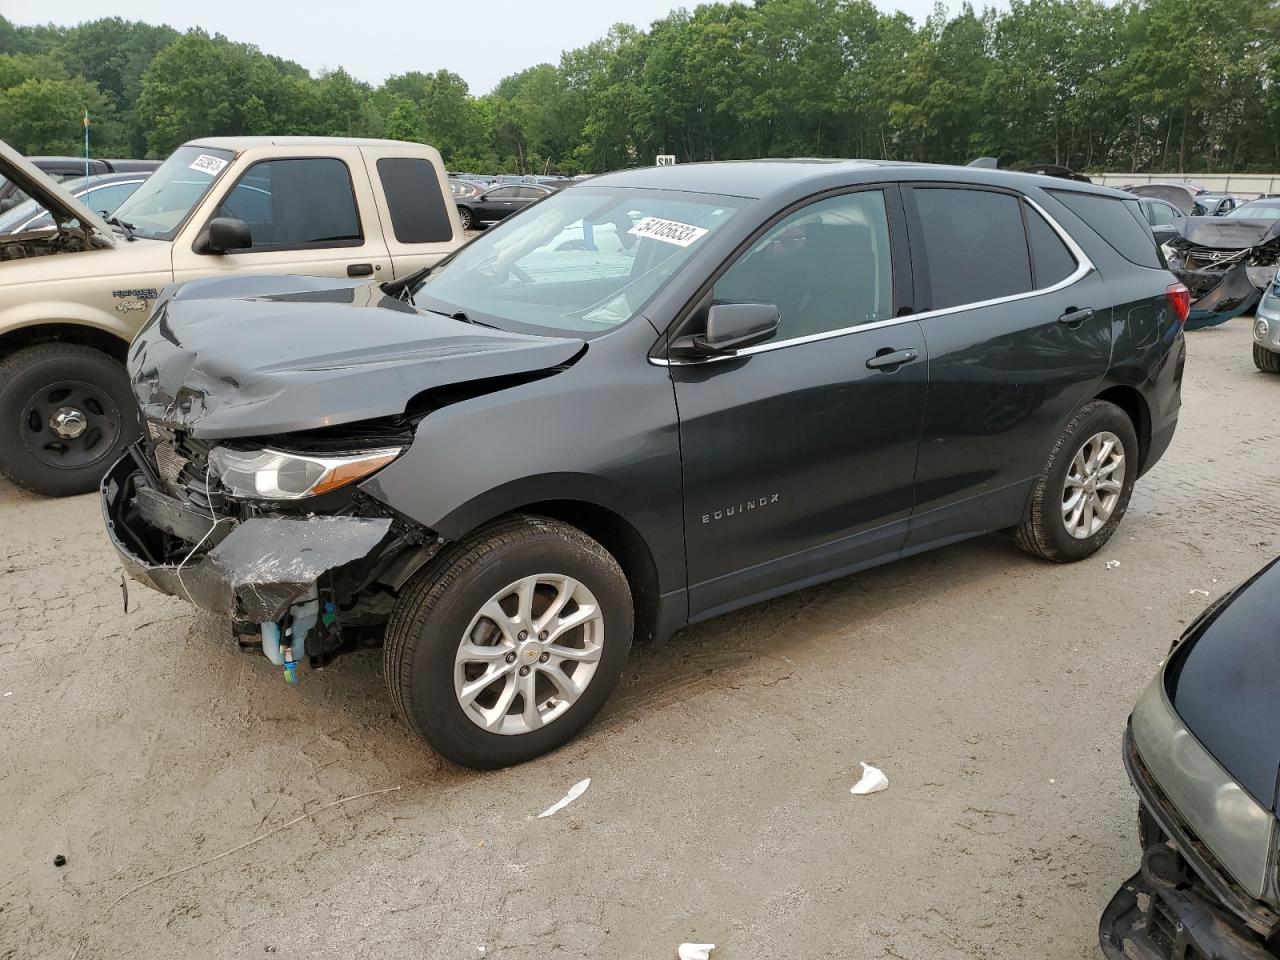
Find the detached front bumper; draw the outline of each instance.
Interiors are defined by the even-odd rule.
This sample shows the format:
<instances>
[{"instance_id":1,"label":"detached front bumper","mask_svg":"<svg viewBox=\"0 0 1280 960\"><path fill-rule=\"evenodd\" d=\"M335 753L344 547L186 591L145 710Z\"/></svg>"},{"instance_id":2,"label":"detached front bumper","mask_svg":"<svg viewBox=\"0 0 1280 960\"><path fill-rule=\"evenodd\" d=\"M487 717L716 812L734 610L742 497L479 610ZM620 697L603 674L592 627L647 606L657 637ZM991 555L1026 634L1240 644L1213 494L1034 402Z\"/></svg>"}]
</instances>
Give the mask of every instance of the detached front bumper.
<instances>
[{"instance_id":1,"label":"detached front bumper","mask_svg":"<svg viewBox=\"0 0 1280 960\"><path fill-rule=\"evenodd\" d=\"M179 500L148 488L144 498L137 495L138 466L128 453L106 474L99 492L108 535L128 576L162 593L182 597L200 607L239 622L274 623L284 616L294 602L311 590L322 576L341 577L350 569L349 584L362 586L395 539L390 518L342 516L256 517L241 521L231 518L215 518ZM197 545L179 562L155 557L146 545L158 539L162 533L175 535Z\"/></svg>"},{"instance_id":2,"label":"detached front bumper","mask_svg":"<svg viewBox=\"0 0 1280 960\"><path fill-rule=\"evenodd\" d=\"M1238 264L1222 274L1219 281L1207 289L1202 289L1205 275L1196 274L1192 271L1174 272L1194 289L1203 290L1191 303L1189 316L1185 326L1192 330L1220 324L1251 309L1258 301L1262 292L1249 275L1249 268L1244 264ZM1193 280L1193 276L1201 277L1198 284Z\"/></svg>"}]
</instances>

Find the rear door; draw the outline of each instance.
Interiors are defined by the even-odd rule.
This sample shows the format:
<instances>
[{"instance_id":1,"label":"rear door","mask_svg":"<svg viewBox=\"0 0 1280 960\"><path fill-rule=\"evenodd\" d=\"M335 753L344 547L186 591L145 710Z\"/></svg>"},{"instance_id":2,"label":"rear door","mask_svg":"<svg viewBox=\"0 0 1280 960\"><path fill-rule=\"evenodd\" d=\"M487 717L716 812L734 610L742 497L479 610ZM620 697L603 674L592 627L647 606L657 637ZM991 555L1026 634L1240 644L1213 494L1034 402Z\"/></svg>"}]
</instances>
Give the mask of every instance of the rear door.
<instances>
[{"instance_id":1,"label":"rear door","mask_svg":"<svg viewBox=\"0 0 1280 960\"><path fill-rule=\"evenodd\" d=\"M948 183L918 183L905 190L921 325L929 350L929 393L916 480L916 505L907 544L910 549L1018 524L1030 485L1065 417L1090 396L1108 368L1111 352L1111 304L1106 286L1078 245L1035 204L1015 192Z\"/></svg>"},{"instance_id":2,"label":"rear door","mask_svg":"<svg viewBox=\"0 0 1280 960\"><path fill-rule=\"evenodd\" d=\"M220 187L223 192L200 226L202 230L214 216L243 220L250 228L252 245L247 249L221 254L200 252L199 230L185 229L174 245L174 270L176 282L203 276L243 273L290 274L332 277L367 277L380 280L392 278L391 259L385 243L377 205L361 156L356 148L334 148L332 155L269 155L253 161L232 181Z\"/></svg>"},{"instance_id":3,"label":"rear door","mask_svg":"<svg viewBox=\"0 0 1280 960\"><path fill-rule=\"evenodd\" d=\"M383 235L391 258L394 277L403 277L423 267L433 266L461 244L462 232L451 190L439 154L432 148L407 145L365 145L360 148L373 188Z\"/></svg>"},{"instance_id":4,"label":"rear door","mask_svg":"<svg viewBox=\"0 0 1280 960\"><path fill-rule=\"evenodd\" d=\"M896 188L874 188L832 195L799 206L768 227L721 273L682 330L700 329L711 303L760 302L777 305L782 320L775 338L729 357L672 363L685 482L685 524L691 617L700 619L805 582L818 582L895 552L903 542L912 505L912 484L927 387L926 347L918 324L899 315L910 292L901 205Z\"/></svg>"}]
</instances>

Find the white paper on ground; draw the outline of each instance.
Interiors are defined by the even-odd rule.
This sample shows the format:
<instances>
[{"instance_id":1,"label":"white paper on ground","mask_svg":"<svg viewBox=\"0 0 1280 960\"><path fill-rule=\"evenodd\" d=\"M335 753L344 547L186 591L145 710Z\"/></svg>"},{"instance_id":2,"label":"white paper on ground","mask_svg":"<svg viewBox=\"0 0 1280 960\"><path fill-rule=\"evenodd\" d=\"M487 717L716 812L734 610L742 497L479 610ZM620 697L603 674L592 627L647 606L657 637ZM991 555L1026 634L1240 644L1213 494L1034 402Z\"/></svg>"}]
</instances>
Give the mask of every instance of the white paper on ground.
<instances>
[{"instance_id":1,"label":"white paper on ground","mask_svg":"<svg viewBox=\"0 0 1280 960\"><path fill-rule=\"evenodd\" d=\"M882 791L888 787L889 783L886 775L879 768L860 761L863 771L862 777L850 790L851 794L858 795L866 795Z\"/></svg>"},{"instance_id":2,"label":"white paper on ground","mask_svg":"<svg viewBox=\"0 0 1280 960\"><path fill-rule=\"evenodd\" d=\"M715 944L682 943L679 947L678 952L679 960L709 960L709 952L715 948Z\"/></svg>"},{"instance_id":3,"label":"white paper on ground","mask_svg":"<svg viewBox=\"0 0 1280 960\"><path fill-rule=\"evenodd\" d=\"M573 785L562 799L538 815L537 818L545 818L553 815L561 810L585 793L591 782L589 777Z\"/></svg>"}]
</instances>

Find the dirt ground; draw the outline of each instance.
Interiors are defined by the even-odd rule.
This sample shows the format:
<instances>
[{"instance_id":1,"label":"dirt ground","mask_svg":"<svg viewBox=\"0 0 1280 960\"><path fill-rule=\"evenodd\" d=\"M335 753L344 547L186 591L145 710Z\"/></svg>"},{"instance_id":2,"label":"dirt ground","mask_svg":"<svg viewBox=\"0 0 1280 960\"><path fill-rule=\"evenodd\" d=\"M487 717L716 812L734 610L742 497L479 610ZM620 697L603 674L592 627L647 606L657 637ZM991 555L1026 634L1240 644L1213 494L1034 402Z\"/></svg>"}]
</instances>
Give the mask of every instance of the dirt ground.
<instances>
[{"instance_id":1,"label":"dirt ground","mask_svg":"<svg viewBox=\"0 0 1280 960\"><path fill-rule=\"evenodd\" d=\"M223 627L182 602L133 587L129 614L122 614L119 575L93 496L52 502L0 486L0 958L239 958L262 954L303 958L672 958L682 940L718 943L714 958L1097 958L1096 919L1119 883L1136 869L1135 802L1118 758L1124 718L1183 625L1208 602L1280 550L1280 378L1254 371L1248 319L1190 335L1182 422L1170 453L1138 486L1117 539L1095 560L1063 568L1032 560L1000 537L984 538L786 597L680 633L666 648L637 650L615 699L581 738L560 752L519 768L480 775L443 765L391 715L376 651L352 656L290 688L263 658L237 653ZM229 856L114 900L144 881L214 856L334 799L394 787L399 790L328 809ZM866 798L849 795L863 759L887 771L889 790ZM593 781L585 795L551 819L532 819L585 776Z\"/></svg>"}]
</instances>

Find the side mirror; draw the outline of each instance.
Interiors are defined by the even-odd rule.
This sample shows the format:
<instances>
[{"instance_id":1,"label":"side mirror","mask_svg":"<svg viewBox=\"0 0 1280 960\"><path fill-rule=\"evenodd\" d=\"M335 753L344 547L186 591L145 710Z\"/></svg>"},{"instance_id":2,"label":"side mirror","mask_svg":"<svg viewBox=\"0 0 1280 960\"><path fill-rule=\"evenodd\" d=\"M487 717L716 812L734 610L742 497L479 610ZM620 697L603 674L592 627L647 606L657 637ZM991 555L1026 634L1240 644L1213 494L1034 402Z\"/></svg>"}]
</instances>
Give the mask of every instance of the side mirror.
<instances>
[{"instance_id":1,"label":"side mirror","mask_svg":"<svg viewBox=\"0 0 1280 960\"><path fill-rule=\"evenodd\" d=\"M705 333L683 338L672 345L678 352L704 356L731 355L738 350L767 341L776 335L781 315L776 305L768 303L728 303L712 305L708 310Z\"/></svg>"},{"instance_id":2,"label":"side mirror","mask_svg":"<svg viewBox=\"0 0 1280 960\"><path fill-rule=\"evenodd\" d=\"M251 247L252 242L250 229L244 221L233 218L218 217L211 220L208 225L202 246L208 252L214 254L222 254Z\"/></svg>"}]
</instances>

